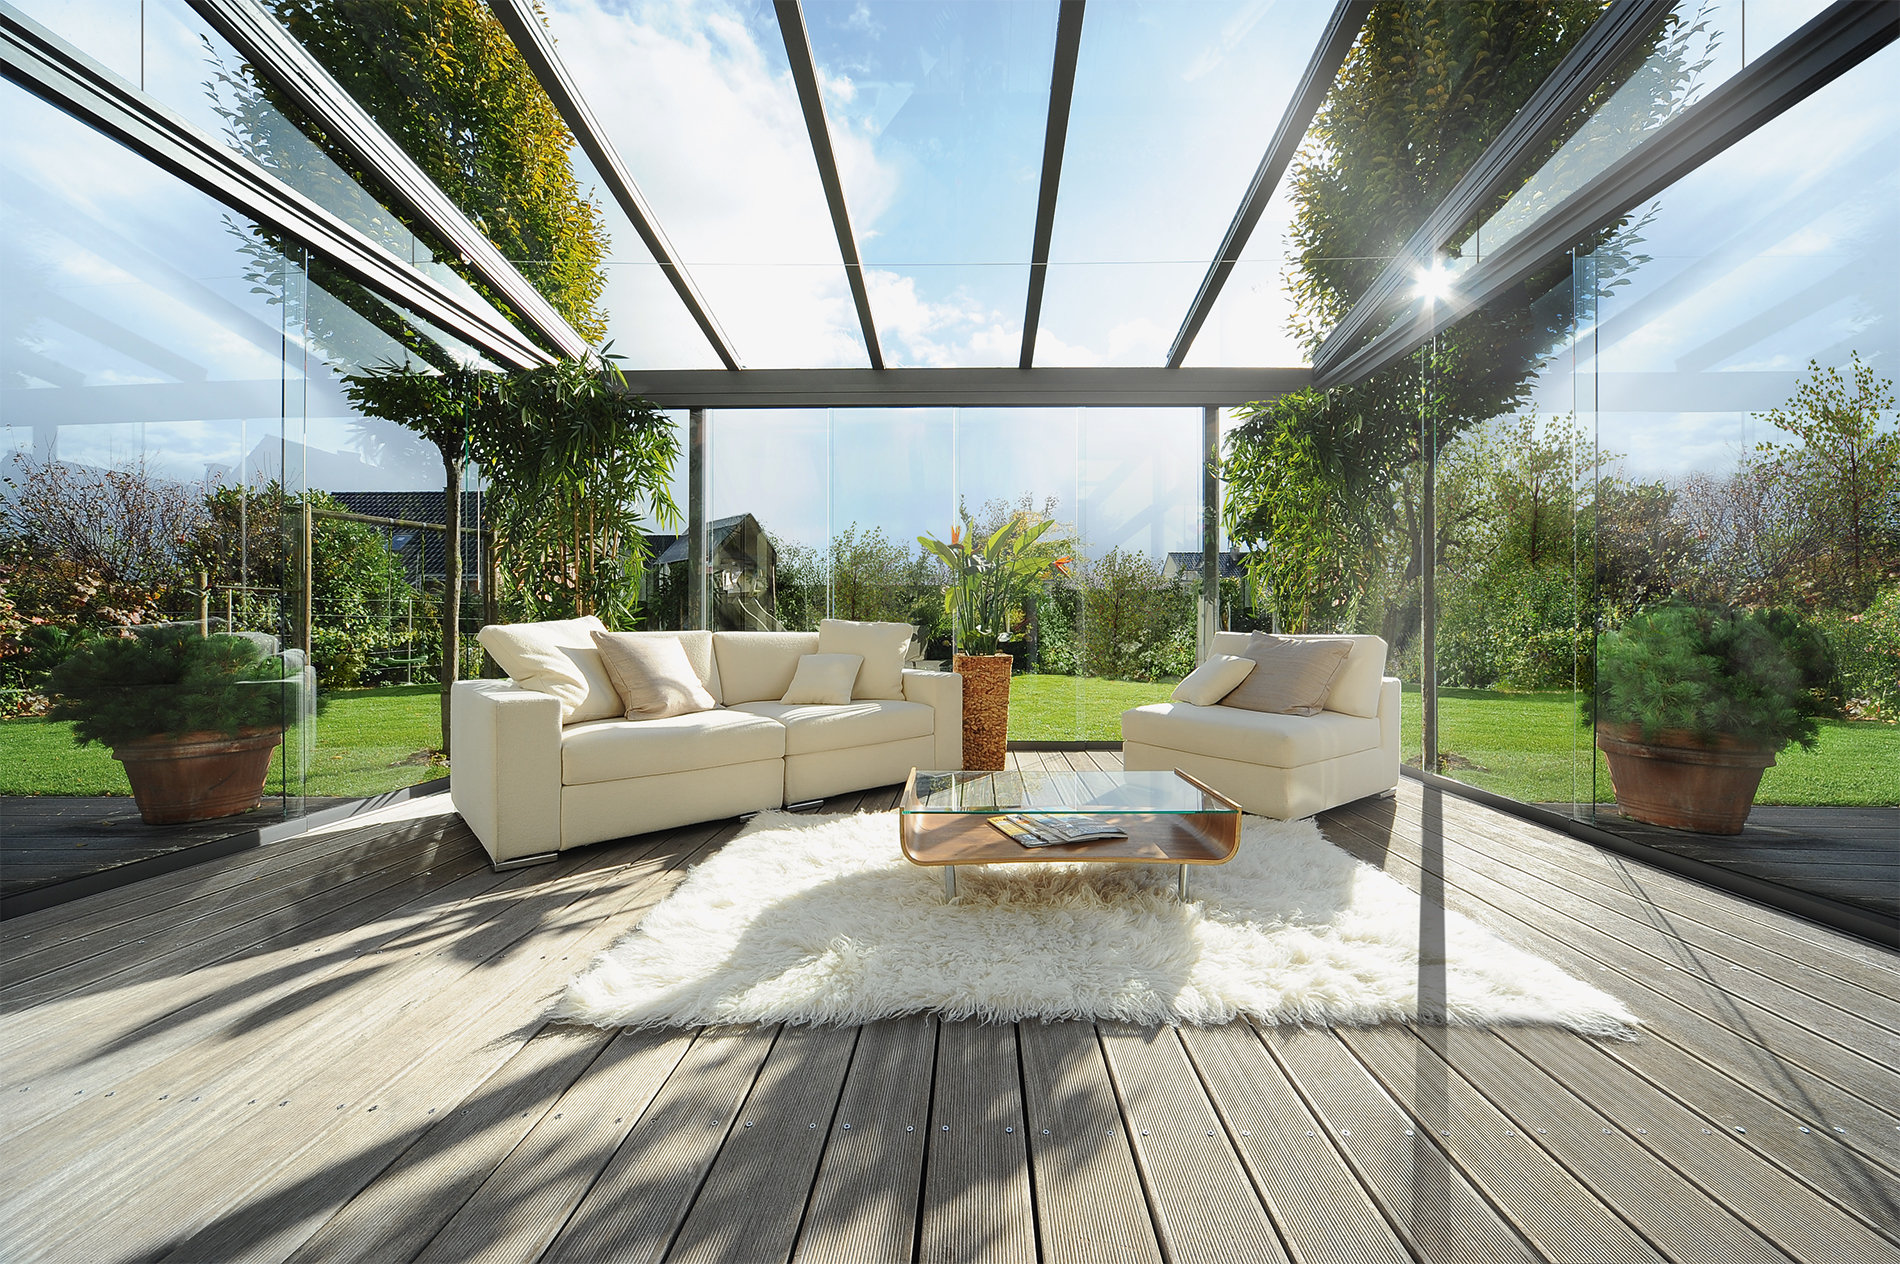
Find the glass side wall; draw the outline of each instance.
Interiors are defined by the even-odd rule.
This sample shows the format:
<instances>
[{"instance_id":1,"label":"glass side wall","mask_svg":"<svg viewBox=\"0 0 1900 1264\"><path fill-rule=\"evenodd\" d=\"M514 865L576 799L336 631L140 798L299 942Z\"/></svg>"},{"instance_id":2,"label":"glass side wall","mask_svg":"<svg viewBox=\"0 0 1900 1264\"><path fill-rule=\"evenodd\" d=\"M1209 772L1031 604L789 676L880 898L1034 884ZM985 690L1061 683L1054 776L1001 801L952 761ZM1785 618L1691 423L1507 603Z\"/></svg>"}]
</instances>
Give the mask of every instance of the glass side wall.
<instances>
[{"instance_id":1,"label":"glass side wall","mask_svg":"<svg viewBox=\"0 0 1900 1264\"><path fill-rule=\"evenodd\" d=\"M342 375L405 358L392 329L446 362L476 358L247 220L151 166L80 122L9 84L0 88L0 205L10 228L0 249L7 289L0 400L0 564L5 580L0 615L0 795L6 799L6 894L223 838L326 804L384 792L443 775L435 651L443 553L439 529L444 477L440 457L407 431L362 417L345 397ZM98 743L80 744L73 720L48 717L54 669L75 653L159 624L187 638L230 630L255 640L261 664L289 674L298 687L272 693L269 716L242 700L253 684L228 695L244 733L257 729L271 759L261 807L232 816L166 825L143 822L115 749L162 719L103 686L89 696L110 712ZM473 530L463 548L478 586L480 552ZM483 609L479 585L465 605L474 624Z\"/></svg>"},{"instance_id":2,"label":"glass side wall","mask_svg":"<svg viewBox=\"0 0 1900 1264\"><path fill-rule=\"evenodd\" d=\"M1118 741L1122 709L1162 699L1194 665L1200 557L1200 411L1196 409L947 409L724 411L712 412L707 511L712 626L812 629L825 617L909 622L919 629L912 660L925 667L946 666L958 652L992 652L986 639L959 636L946 599L956 561L1001 533L1025 539L994 633L996 651L1014 659L1009 734L1014 741ZM731 541L755 530L766 545L736 552ZM720 600L727 590L751 594L743 603ZM667 556L684 568L684 547Z\"/></svg>"},{"instance_id":3,"label":"glass side wall","mask_svg":"<svg viewBox=\"0 0 1900 1264\"><path fill-rule=\"evenodd\" d=\"M1900 144L1900 112L1891 89L1900 52L1889 48L1660 193L1544 275L1536 298L1476 314L1440 336L1442 348L1516 347L1516 359L1491 366L1514 391L1486 400L1453 382L1435 398L1460 403L1439 416L1437 614L1438 772L1477 786L1558 809L1652 845L1890 916L1900 914L1891 849L1900 778L1900 439L1894 385L1900 360L1900 188L1888 157ZM1700 733L1698 761L1727 750L1773 753L1756 787L1702 788L1670 809L1665 771L1686 733Z\"/></svg>"}]
</instances>

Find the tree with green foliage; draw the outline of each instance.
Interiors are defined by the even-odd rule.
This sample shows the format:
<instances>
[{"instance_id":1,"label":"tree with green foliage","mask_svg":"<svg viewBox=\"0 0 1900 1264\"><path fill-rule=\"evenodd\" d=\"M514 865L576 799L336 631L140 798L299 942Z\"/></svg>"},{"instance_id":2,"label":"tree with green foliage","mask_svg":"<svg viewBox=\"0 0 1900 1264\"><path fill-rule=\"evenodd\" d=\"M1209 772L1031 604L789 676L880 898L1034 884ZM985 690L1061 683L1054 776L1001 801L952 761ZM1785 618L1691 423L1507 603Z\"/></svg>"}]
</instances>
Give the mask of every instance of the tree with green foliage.
<instances>
[{"instance_id":1,"label":"tree with green foliage","mask_svg":"<svg viewBox=\"0 0 1900 1264\"><path fill-rule=\"evenodd\" d=\"M371 524L333 518L313 518L311 548L312 662L326 688L349 688L361 684L374 656L404 643L391 612L422 597L410 581L404 560L390 549L386 534ZM256 589L291 590L296 584L283 523L299 516L305 503L318 510L343 510L343 504L321 489L293 496L276 481L258 488L217 487L205 496L206 518L190 541L191 561L208 575L212 589L234 589L233 609L239 627L272 627L277 624L276 595Z\"/></svg>"},{"instance_id":2,"label":"tree with green foliage","mask_svg":"<svg viewBox=\"0 0 1900 1264\"><path fill-rule=\"evenodd\" d=\"M445 476L444 510L444 594L441 609L441 709L444 754L448 754L450 693L461 663L460 623L463 580L462 529L462 490L473 436L505 425L501 377L495 374L459 365L437 371L407 364L380 366L342 378L346 396L361 411L411 430L438 449Z\"/></svg>"},{"instance_id":3,"label":"tree with green foliage","mask_svg":"<svg viewBox=\"0 0 1900 1264\"><path fill-rule=\"evenodd\" d=\"M1257 573L1289 631L1339 626L1346 615L1373 618L1360 600L1394 542L1408 553L1398 591L1415 582L1430 550L1421 551L1418 531L1392 532L1408 511L1401 498L1420 489L1406 473L1430 448L1434 454L1471 424L1519 409L1541 358L1568 333L1568 305L1534 301L1570 280L1566 258L1527 279L1519 290L1443 332L1416 357L1350 386L1251 405L1228 441L1225 467L1230 535L1256 552ZM1295 332L1314 349L1605 8L1601 0L1562 0L1538 5L1384 1L1376 5L1315 121L1289 181L1296 207L1291 233ZM1640 67L1657 117L1680 108L1682 84L1697 68L1673 18L1597 92L1604 98ZM1591 237L1601 284L1639 262L1634 233L1617 223ZM1513 185L1451 238L1462 240L1517 189ZM1552 153L1582 121L1581 115L1549 143ZM1381 630L1392 640L1404 627L1387 619Z\"/></svg>"},{"instance_id":4,"label":"tree with green foliage","mask_svg":"<svg viewBox=\"0 0 1900 1264\"><path fill-rule=\"evenodd\" d=\"M563 360L510 375L498 386L498 407L483 410L470 438L471 450L488 477L490 524L509 617L534 620L596 614L611 627L629 627L636 616L646 545L642 519L650 513L662 526L677 523L681 516L671 494L671 473L680 451L670 419L647 401L631 393L611 355L596 361Z\"/></svg>"},{"instance_id":5,"label":"tree with green foliage","mask_svg":"<svg viewBox=\"0 0 1900 1264\"><path fill-rule=\"evenodd\" d=\"M1768 528L1780 536L1776 550L1790 558L1789 591L1776 596L1808 606L1859 611L1869 603L1883 580L1900 579L1900 433L1882 421L1895 409L1895 388L1854 352L1846 373L1813 360L1790 402L1756 417L1797 441L1763 440L1745 463L1751 474L1771 486L1770 496L1787 509Z\"/></svg>"},{"instance_id":6,"label":"tree with green foliage","mask_svg":"<svg viewBox=\"0 0 1900 1264\"><path fill-rule=\"evenodd\" d=\"M606 318L600 307L608 242L600 210L585 198L567 161L574 139L499 22L479 0L274 0L268 8L583 337L596 344L606 337Z\"/></svg>"},{"instance_id":7,"label":"tree with green foliage","mask_svg":"<svg viewBox=\"0 0 1900 1264\"><path fill-rule=\"evenodd\" d=\"M924 581L923 563L918 553L886 537L880 526L862 530L856 522L830 537L830 606L832 617L849 620L907 621Z\"/></svg>"}]
</instances>

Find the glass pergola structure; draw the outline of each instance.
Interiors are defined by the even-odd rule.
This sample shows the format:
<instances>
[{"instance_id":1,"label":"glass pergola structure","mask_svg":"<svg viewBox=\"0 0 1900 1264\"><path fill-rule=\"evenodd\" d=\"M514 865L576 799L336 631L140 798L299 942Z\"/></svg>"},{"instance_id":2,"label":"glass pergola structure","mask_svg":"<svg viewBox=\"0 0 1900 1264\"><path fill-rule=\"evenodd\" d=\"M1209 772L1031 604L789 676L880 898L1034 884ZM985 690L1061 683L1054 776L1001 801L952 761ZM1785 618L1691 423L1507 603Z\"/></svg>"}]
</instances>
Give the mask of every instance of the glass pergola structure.
<instances>
[{"instance_id":1,"label":"glass pergola structure","mask_svg":"<svg viewBox=\"0 0 1900 1264\"><path fill-rule=\"evenodd\" d=\"M1193 636L1231 620L1216 467L1233 409L1307 388L1348 388L1415 363L1426 396L1435 341L1488 311L1533 306L1552 335L1535 359L1528 412L1566 418L1573 492L1611 460L1680 488L1770 436L1751 418L1787 400L1804 363L1898 362L1894 74L1900 3L1616 0L1600 10L1444 197L1377 257L1373 280L1311 339L1293 337L1297 167L1328 94L1378 9L1362 0L1272 8L1236 3L604 5L493 0L492 15L575 141L568 162L611 236L602 303L631 389L680 416L695 618L705 621L708 524L741 514L835 563L839 541L947 532L959 504L1032 501L1066 523L1090 563L1136 554L1199 591ZM463 362L521 368L592 349L535 286L536 261L509 257L277 15L254 0L0 0L6 103L7 458L112 469L133 461L175 480L333 491L367 519L409 520L361 497L426 494L436 467L341 399L340 374L401 356L404 338L425 337ZM1412 629L1400 673L1423 686L1406 735L1410 760L1495 793L1591 820L1602 789L1586 733L1534 752L1447 708L1446 689L1506 681L1443 622L1509 624L1508 597L1457 571L1461 556L1427 548L1415 599L1387 617ZM1029 738L1103 741L1125 698L1072 684L1043 699L1060 719ZM1432 540L1460 506L1422 408L1417 532ZM1631 221L1614 263L1586 244ZM1684 77L1659 98L1653 84L1667 58Z\"/></svg>"}]
</instances>

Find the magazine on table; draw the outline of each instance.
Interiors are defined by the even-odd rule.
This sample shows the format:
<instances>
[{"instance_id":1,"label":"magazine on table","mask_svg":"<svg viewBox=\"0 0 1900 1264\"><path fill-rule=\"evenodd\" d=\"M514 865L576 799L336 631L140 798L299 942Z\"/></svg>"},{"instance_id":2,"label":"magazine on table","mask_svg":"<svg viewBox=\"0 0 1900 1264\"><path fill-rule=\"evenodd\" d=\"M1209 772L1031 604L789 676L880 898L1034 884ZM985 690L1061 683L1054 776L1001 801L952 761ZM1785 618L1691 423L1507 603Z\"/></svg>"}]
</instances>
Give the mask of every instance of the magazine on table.
<instances>
[{"instance_id":1,"label":"magazine on table","mask_svg":"<svg viewBox=\"0 0 1900 1264\"><path fill-rule=\"evenodd\" d=\"M1037 847L1069 843L1081 843L1126 838L1126 832L1120 827L1099 818L1084 816L1028 813L991 816L990 821L993 826L1024 846Z\"/></svg>"}]
</instances>

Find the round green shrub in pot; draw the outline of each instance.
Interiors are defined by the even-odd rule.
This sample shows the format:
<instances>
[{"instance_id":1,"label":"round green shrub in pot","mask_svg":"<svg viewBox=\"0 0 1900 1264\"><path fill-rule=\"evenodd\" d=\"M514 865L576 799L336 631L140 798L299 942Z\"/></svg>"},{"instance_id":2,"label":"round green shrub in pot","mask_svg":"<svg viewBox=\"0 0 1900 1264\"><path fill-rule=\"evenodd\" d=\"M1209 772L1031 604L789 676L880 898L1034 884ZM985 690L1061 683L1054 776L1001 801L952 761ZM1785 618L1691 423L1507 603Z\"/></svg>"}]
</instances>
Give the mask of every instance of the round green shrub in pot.
<instances>
[{"instance_id":1,"label":"round green shrub in pot","mask_svg":"<svg viewBox=\"0 0 1900 1264\"><path fill-rule=\"evenodd\" d=\"M1815 717L1827 711L1822 692L1834 671L1823 640L1793 614L1704 606L1666 605L1635 615L1624 627L1599 637L1593 711L1599 747L1606 753L1617 801L1624 814L1640 821L1699 832L1732 834L1741 832L1763 772L1789 743L1813 747L1817 731Z\"/></svg>"},{"instance_id":2,"label":"round green shrub in pot","mask_svg":"<svg viewBox=\"0 0 1900 1264\"><path fill-rule=\"evenodd\" d=\"M150 824L169 824L235 814L258 806L273 749L279 744L303 675L298 664L268 649L268 638L221 634L201 637L194 627L170 625L89 643L52 670L49 690L55 699L48 718L73 720L76 741L106 744L124 765L143 818Z\"/></svg>"}]
</instances>

